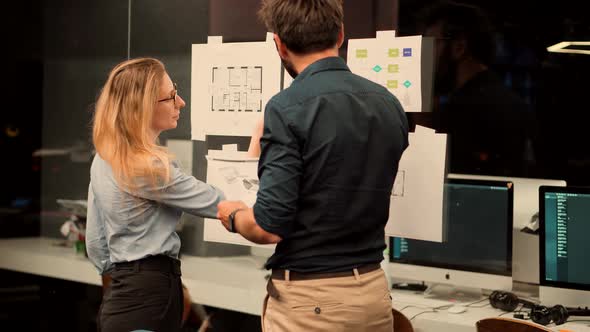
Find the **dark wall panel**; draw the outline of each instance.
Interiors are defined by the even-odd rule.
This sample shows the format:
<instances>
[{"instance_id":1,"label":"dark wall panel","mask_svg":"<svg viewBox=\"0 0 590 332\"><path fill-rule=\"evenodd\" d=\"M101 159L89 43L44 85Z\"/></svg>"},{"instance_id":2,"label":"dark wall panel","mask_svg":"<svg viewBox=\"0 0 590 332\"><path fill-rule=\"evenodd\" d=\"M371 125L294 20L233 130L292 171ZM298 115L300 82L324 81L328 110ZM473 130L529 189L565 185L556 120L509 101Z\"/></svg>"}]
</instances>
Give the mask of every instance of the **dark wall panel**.
<instances>
[{"instance_id":1,"label":"dark wall panel","mask_svg":"<svg viewBox=\"0 0 590 332\"><path fill-rule=\"evenodd\" d=\"M190 109L191 101L190 97L191 69L191 45L197 43L203 43L207 41L208 12L209 5L207 0L192 1L186 0L140 0L131 1L130 57L151 56L163 61L172 80L177 83L180 96L184 99L187 105L181 112L181 117L177 129L162 133L162 139L170 138L190 139Z\"/></svg>"},{"instance_id":2,"label":"dark wall panel","mask_svg":"<svg viewBox=\"0 0 590 332\"><path fill-rule=\"evenodd\" d=\"M44 148L58 149L76 146L85 151L90 151L90 124L93 105L100 88L106 80L108 73L113 66L127 57L127 32L128 2L119 0L95 0L91 1L56 0L43 2L43 127L42 140ZM62 156L42 156L41 181L41 190L43 217L42 234L59 236L59 225L65 220L64 216L54 212L58 210L56 198L86 199L89 180L89 172L90 160L86 160L78 155L67 154Z\"/></svg>"},{"instance_id":3,"label":"dark wall panel","mask_svg":"<svg viewBox=\"0 0 590 332\"><path fill-rule=\"evenodd\" d=\"M256 14L260 4L261 0L211 0L210 5L210 14L209 31L210 35L224 36L224 42L255 41L261 41L265 39L266 28L257 18ZM395 28L397 24L396 13L397 15L398 0L344 0L345 32L347 38L362 38L375 37L375 30L390 30Z\"/></svg>"}]
</instances>

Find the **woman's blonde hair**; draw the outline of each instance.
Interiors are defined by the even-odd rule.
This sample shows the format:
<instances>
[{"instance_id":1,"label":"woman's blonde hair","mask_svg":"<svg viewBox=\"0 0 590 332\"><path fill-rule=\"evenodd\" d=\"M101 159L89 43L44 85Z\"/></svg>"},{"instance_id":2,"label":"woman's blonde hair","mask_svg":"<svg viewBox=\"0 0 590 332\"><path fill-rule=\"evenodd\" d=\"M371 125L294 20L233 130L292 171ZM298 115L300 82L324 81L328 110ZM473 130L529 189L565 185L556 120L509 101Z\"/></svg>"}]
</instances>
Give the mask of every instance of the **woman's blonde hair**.
<instances>
[{"instance_id":1,"label":"woman's blonde hair","mask_svg":"<svg viewBox=\"0 0 590 332\"><path fill-rule=\"evenodd\" d=\"M167 182L170 175L170 162L171 156L164 147L159 146L153 136L152 121L160 87L166 72L163 63L156 59L150 58L138 58L125 61L117 65L111 72L97 100L93 123L93 142L98 154L111 166L118 184L132 190L137 188L139 178L143 178L149 181L151 185L155 186L163 181Z\"/></svg>"}]
</instances>

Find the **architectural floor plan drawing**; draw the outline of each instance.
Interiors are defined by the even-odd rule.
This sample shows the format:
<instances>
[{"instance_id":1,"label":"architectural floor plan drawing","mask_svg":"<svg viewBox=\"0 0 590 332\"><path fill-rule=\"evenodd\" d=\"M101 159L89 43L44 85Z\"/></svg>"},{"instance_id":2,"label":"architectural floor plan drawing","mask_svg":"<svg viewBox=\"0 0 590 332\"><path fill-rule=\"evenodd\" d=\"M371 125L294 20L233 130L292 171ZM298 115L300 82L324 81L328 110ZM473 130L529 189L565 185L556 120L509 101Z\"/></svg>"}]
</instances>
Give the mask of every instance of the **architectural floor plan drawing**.
<instances>
[{"instance_id":1,"label":"architectural floor plan drawing","mask_svg":"<svg viewBox=\"0 0 590 332\"><path fill-rule=\"evenodd\" d=\"M262 94L263 66L247 66L235 67L232 66L228 67L212 67L212 90L211 103L213 112L262 112Z\"/></svg>"},{"instance_id":2,"label":"architectural floor plan drawing","mask_svg":"<svg viewBox=\"0 0 590 332\"><path fill-rule=\"evenodd\" d=\"M209 36L207 44L193 44L191 59L191 136L193 140L206 141L206 136L233 136L249 137L263 116L266 103L281 90L281 61L276 49L272 33L267 33L266 41L254 42L236 42L222 43L222 37L216 36Z\"/></svg>"}]
</instances>

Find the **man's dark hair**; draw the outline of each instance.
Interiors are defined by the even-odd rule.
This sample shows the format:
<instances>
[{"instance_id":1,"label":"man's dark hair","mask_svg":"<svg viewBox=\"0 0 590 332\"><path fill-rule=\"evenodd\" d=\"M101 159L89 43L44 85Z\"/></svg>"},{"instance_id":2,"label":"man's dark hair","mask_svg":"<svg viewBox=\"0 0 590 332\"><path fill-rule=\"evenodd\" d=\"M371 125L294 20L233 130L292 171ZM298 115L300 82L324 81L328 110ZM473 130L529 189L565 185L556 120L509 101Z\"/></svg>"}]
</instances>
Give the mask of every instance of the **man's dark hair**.
<instances>
[{"instance_id":1,"label":"man's dark hair","mask_svg":"<svg viewBox=\"0 0 590 332\"><path fill-rule=\"evenodd\" d=\"M493 62L495 55L495 42L493 28L486 14L479 8L475 6L449 1L443 1L425 9L422 13L421 20L424 27L428 27L441 22L443 29L443 38L454 39L464 39L469 51L474 58L489 66Z\"/></svg>"},{"instance_id":2,"label":"man's dark hair","mask_svg":"<svg viewBox=\"0 0 590 332\"><path fill-rule=\"evenodd\" d=\"M269 30L277 34L289 50L297 54L306 54L318 51L322 51L335 46L338 40L338 35L343 23L343 15L342 0L263 0L261 8L258 13L259 17Z\"/></svg>"}]
</instances>

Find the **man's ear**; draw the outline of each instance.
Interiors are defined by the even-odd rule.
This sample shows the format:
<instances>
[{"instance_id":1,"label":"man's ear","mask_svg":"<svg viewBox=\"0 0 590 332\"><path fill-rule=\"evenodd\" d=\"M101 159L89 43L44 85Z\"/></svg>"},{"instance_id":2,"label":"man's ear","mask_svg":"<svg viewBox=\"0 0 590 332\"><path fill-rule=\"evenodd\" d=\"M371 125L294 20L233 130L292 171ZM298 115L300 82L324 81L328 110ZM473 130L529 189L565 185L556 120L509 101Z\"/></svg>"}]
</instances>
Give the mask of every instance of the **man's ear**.
<instances>
[{"instance_id":1,"label":"man's ear","mask_svg":"<svg viewBox=\"0 0 590 332\"><path fill-rule=\"evenodd\" d=\"M285 59L288 55L286 45L281 41L280 37L276 34L274 34L273 38L278 52L280 57L283 59Z\"/></svg>"}]
</instances>

